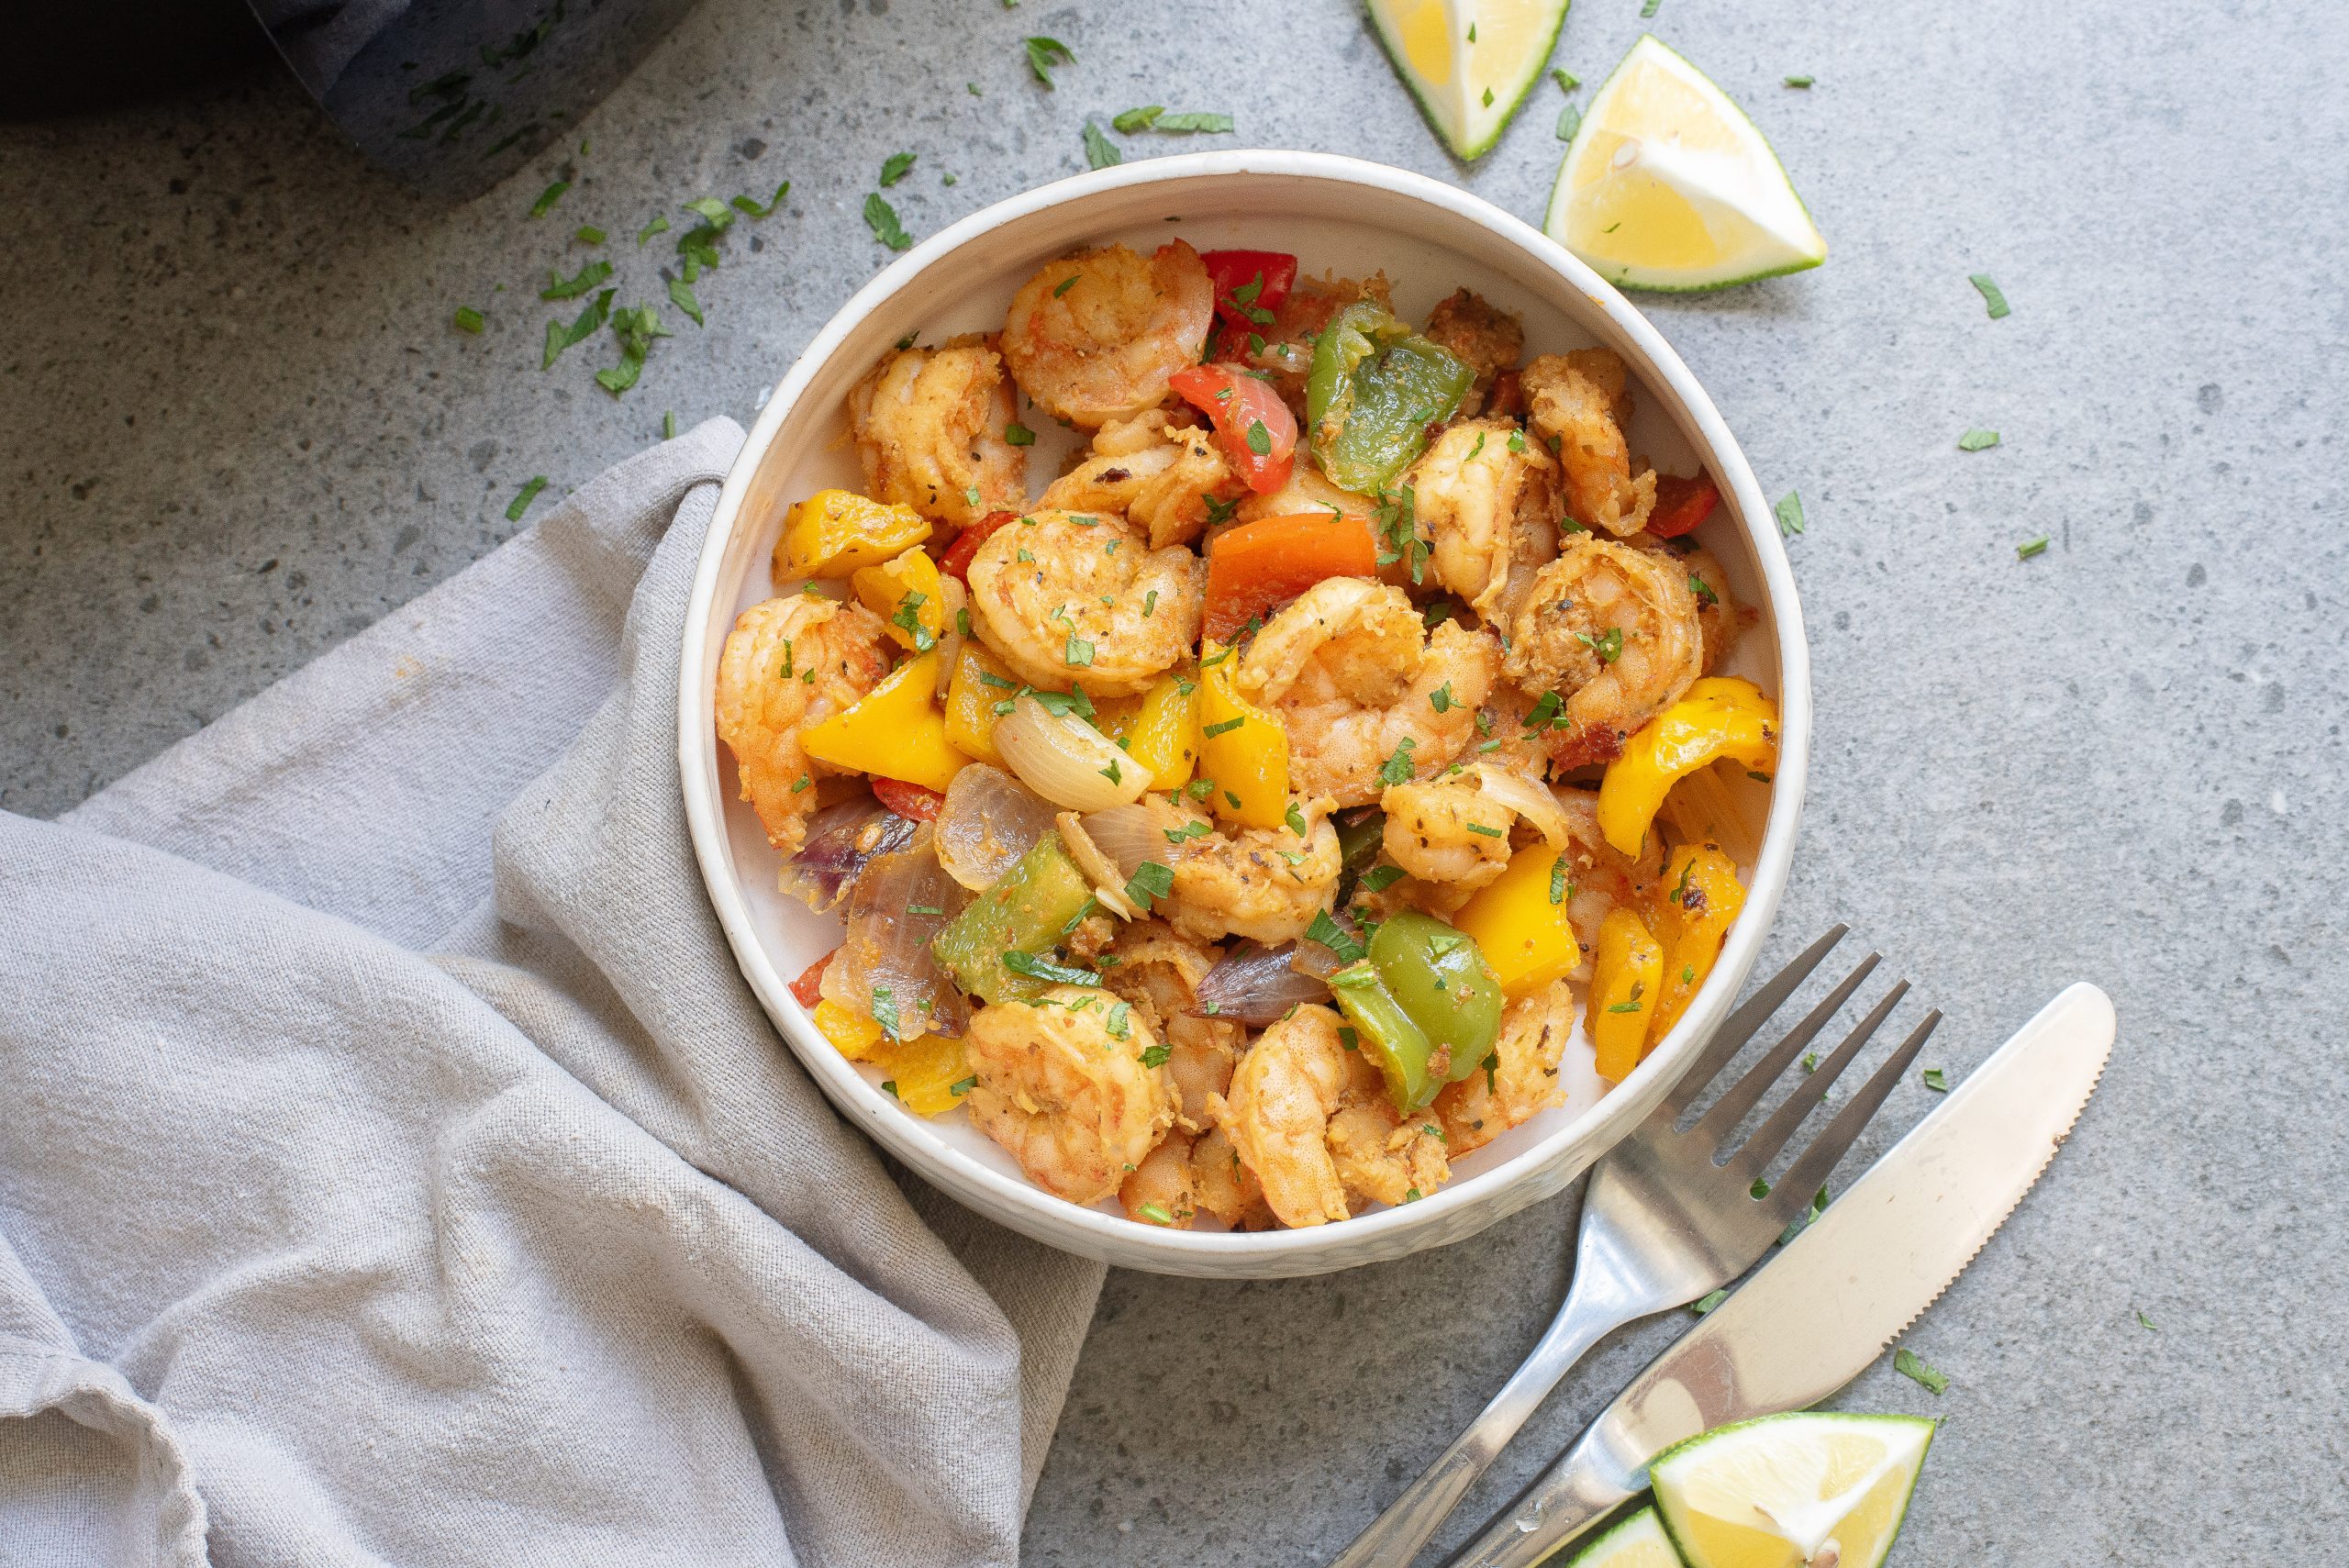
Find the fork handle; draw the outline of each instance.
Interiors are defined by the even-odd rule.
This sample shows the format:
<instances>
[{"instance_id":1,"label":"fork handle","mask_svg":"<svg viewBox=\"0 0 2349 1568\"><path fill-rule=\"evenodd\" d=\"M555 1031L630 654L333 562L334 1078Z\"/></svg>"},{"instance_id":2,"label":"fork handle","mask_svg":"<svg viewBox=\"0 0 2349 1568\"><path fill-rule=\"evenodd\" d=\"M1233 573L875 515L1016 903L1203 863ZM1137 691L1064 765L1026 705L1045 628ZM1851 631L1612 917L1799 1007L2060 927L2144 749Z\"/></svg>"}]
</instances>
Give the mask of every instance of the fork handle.
<instances>
[{"instance_id":1,"label":"fork handle","mask_svg":"<svg viewBox=\"0 0 2349 1568\"><path fill-rule=\"evenodd\" d=\"M1587 1533L1592 1527L1644 1485L1643 1464L1631 1460L1598 1425L1592 1426L1489 1523L1484 1532L1446 1563L1444 1568L1533 1568Z\"/></svg>"},{"instance_id":2,"label":"fork handle","mask_svg":"<svg viewBox=\"0 0 2349 1568\"><path fill-rule=\"evenodd\" d=\"M1609 1293L1593 1293L1589 1297L1571 1296L1534 1350L1474 1421L1417 1479L1330 1564L1330 1568L1406 1568L1542 1401L1598 1339L1642 1313L1625 1310Z\"/></svg>"}]
</instances>

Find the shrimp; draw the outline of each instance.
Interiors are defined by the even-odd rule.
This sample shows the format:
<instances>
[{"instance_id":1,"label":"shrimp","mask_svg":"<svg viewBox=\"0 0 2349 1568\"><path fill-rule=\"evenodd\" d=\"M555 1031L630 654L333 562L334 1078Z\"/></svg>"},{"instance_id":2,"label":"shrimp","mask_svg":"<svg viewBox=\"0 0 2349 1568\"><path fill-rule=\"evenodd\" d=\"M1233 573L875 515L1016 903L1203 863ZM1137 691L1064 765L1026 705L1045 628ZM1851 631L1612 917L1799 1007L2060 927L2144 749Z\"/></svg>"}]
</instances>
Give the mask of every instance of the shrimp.
<instances>
[{"instance_id":1,"label":"shrimp","mask_svg":"<svg viewBox=\"0 0 2349 1568\"><path fill-rule=\"evenodd\" d=\"M1558 453L1568 515L1585 526L1621 538L1642 530L1654 504L1655 478L1652 469L1634 476L1624 429L1631 418L1631 396L1625 365L1610 350L1594 349L1537 358L1521 373L1522 389L1530 406L1531 428Z\"/></svg>"},{"instance_id":2,"label":"shrimp","mask_svg":"<svg viewBox=\"0 0 2349 1568\"><path fill-rule=\"evenodd\" d=\"M1412 877L1464 895L1495 881L1509 864L1510 833L1518 814L1471 782L1404 783L1386 788L1380 803L1386 814L1382 843L1386 857Z\"/></svg>"},{"instance_id":3,"label":"shrimp","mask_svg":"<svg viewBox=\"0 0 2349 1568\"><path fill-rule=\"evenodd\" d=\"M1300 278L1275 311L1272 322L1256 324L1249 334L1227 328L1216 349L1218 358L1264 373L1303 424L1307 412L1307 390L1317 337L1345 306L1366 299L1392 312L1392 298L1387 280L1380 273L1361 281L1329 276L1319 280Z\"/></svg>"},{"instance_id":4,"label":"shrimp","mask_svg":"<svg viewBox=\"0 0 2349 1568\"><path fill-rule=\"evenodd\" d=\"M1703 644L1702 673L1715 674L1727 659L1743 628L1743 617L1732 595L1729 579L1719 560L1704 548L1685 538L1666 541L1643 533L1627 540L1684 571L1688 587L1696 598Z\"/></svg>"},{"instance_id":5,"label":"shrimp","mask_svg":"<svg viewBox=\"0 0 2349 1568\"><path fill-rule=\"evenodd\" d=\"M1434 306L1421 335L1454 354L1476 372L1476 380L1460 404L1458 417L1470 419L1484 411L1498 373L1515 369L1524 350L1523 326L1514 315L1499 310L1464 286Z\"/></svg>"},{"instance_id":6,"label":"shrimp","mask_svg":"<svg viewBox=\"0 0 2349 1568\"><path fill-rule=\"evenodd\" d=\"M1455 1157L1471 1151L1543 1110L1564 1103L1558 1066L1575 1018L1574 992L1563 979L1510 1003L1504 1012L1492 1057L1486 1069L1443 1089L1433 1103L1446 1133L1447 1154Z\"/></svg>"},{"instance_id":7,"label":"shrimp","mask_svg":"<svg viewBox=\"0 0 2349 1568\"><path fill-rule=\"evenodd\" d=\"M1110 949L1116 960L1103 976L1109 988L1144 1013L1169 1052L1164 1066L1174 1095L1176 1126L1194 1133L1206 1129L1208 1099L1227 1091L1243 1032L1238 1022L1197 1014L1196 989L1219 958L1155 918L1125 924Z\"/></svg>"},{"instance_id":8,"label":"shrimp","mask_svg":"<svg viewBox=\"0 0 2349 1568\"><path fill-rule=\"evenodd\" d=\"M1339 1035L1339 1016L1327 1006L1305 1005L1264 1030L1237 1065L1228 1100L1217 1106L1217 1120L1230 1138L1242 1165L1257 1181L1273 1212L1285 1226L1308 1227L1349 1218L1348 1202L1326 1135L1350 1076Z\"/></svg>"},{"instance_id":9,"label":"shrimp","mask_svg":"<svg viewBox=\"0 0 2349 1568\"><path fill-rule=\"evenodd\" d=\"M812 780L840 771L806 757L798 742L800 731L860 700L885 676L891 665L885 623L868 608L809 595L797 594L766 600L741 612L722 650L714 704L718 734L736 758L741 798L751 804L774 847L788 856L797 851L818 799Z\"/></svg>"},{"instance_id":10,"label":"shrimp","mask_svg":"<svg viewBox=\"0 0 2349 1568\"><path fill-rule=\"evenodd\" d=\"M1375 802L1397 762L1412 775L1429 777L1448 764L1475 738L1475 714L1492 688L1501 659L1492 635L1444 621L1429 636L1419 612L1401 589L1356 578L1332 578L1318 583L1271 618L1245 652L1237 679L1242 691L1270 705L1282 719L1291 745L1291 786L1345 806Z\"/></svg>"},{"instance_id":11,"label":"shrimp","mask_svg":"<svg viewBox=\"0 0 2349 1568\"><path fill-rule=\"evenodd\" d=\"M1450 1177L1444 1131L1431 1108L1403 1116L1395 1110L1379 1071L1357 1051L1349 1054L1349 1080L1340 1107L1327 1129L1327 1140L1342 1185L1352 1196L1393 1206L1413 1201L1433 1192Z\"/></svg>"},{"instance_id":12,"label":"shrimp","mask_svg":"<svg viewBox=\"0 0 2349 1568\"><path fill-rule=\"evenodd\" d=\"M1121 1039L1109 1029L1110 1006L1097 988L1061 985L1033 1000L986 1005L972 1017L963 1038L976 1083L964 1098L974 1122L1010 1153L1031 1181L1070 1202L1089 1206L1116 1192L1126 1172L1144 1158L1174 1122L1174 1109L1163 1069L1143 1064L1157 1042L1148 1022L1128 1016Z\"/></svg>"},{"instance_id":13,"label":"shrimp","mask_svg":"<svg viewBox=\"0 0 2349 1568\"><path fill-rule=\"evenodd\" d=\"M1375 498L1342 489L1328 479L1313 462L1300 461L1293 465L1289 479L1279 490L1264 495L1250 495L1241 501L1234 514L1235 520L1245 523L1266 517L1301 515L1329 511L1343 516L1371 519L1378 509Z\"/></svg>"},{"instance_id":14,"label":"shrimp","mask_svg":"<svg viewBox=\"0 0 2349 1568\"><path fill-rule=\"evenodd\" d=\"M1192 1184L1199 1207L1234 1229L1270 1229L1275 1222L1258 1182L1240 1158L1230 1134L1219 1125L1201 1136L1192 1147L1189 1158Z\"/></svg>"},{"instance_id":15,"label":"shrimp","mask_svg":"<svg viewBox=\"0 0 2349 1568\"><path fill-rule=\"evenodd\" d=\"M1580 535L1534 577L1530 597L1514 617L1504 673L1527 691L1553 690L1562 695L1567 728L1553 741L1552 759L1562 769L1612 760L1630 733L1686 692L1702 670L1703 640L1696 600L1677 562L1618 542Z\"/></svg>"},{"instance_id":16,"label":"shrimp","mask_svg":"<svg viewBox=\"0 0 2349 1568\"><path fill-rule=\"evenodd\" d=\"M1163 1139L1125 1176L1117 1192L1119 1203L1129 1219L1174 1229L1190 1229L1201 1207L1193 1160L1196 1136L1179 1127L1168 1131Z\"/></svg>"},{"instance_id":17,"label":"shrimp","mask_svg":"<svg viewBox=\"0 0 2349 1568\"><path fill-rule=\"evenodd\" d=\"M1160 909L1177 934L1199 941L1237 935L1272 945L1301 936L1316 914L1330 906L1343 862L1335 828L1326 818L1330 803L1324 797L1294 802L1307 829L1301 836L1286 823L1278 828L1200 831L1208 822L1197 809L1163 795L1151 795L1142 801L1164 839L1174 883Z\"/></svg>"},{"instance_id":18,"label":"shrimp","mask_svg":"<svg viewBox=\"0 0 2349 1568\"><path fill-rule=\"evenodd\" d=\"M1079 680L1093 696L1136 695L1189 653L1198 636L1202 611L1202 562L1185 548L1151 550L1114 517L1039 510L995 531L978 549L968 569L970 609L978 638L1021 678L1041 688L1062 689Z\"/></svg>"},{"instance_id":19,"label":"shrimp","mask_svg":"<svg viewBox=\"0 0 2349 1568\"><path fill-rule=\"evenodd\" d=\"M1213 285L1194 248L1178 239L1146 259L1122 245L1087 250L1044 264L1021 286L1013 298L1002 337L1004 355L1021 389L1046 412L1086 430L1155 407L1167 396L1171 375L1195 362L1214 318Z\"/></svg>"},{"instance_id":20,"label":"shrimp","mask_svg":"<svg viewBox=\"0 0 2349 1568\"><path fill-rule=\"evenodd\" d=\"M1418 532L1431 546L1430 563L1438 584L1467 600L1481 617L1505 619L1528 593L1535 572L1557 554L1557 465L1538 442L1527 441L1512 421L1491 419L1455 423L1445 429L1410 469L1404 482L1414 494Z\"/></svg>"},{"instance_id":21,"label":"shrimp","mask_svg":"<svg viewBox=\"0 0 2349 1568\"><path fill-rule=\"evenodd\" d=\"M1026 453L1004 439L1014 414L1011 385L991 339L974 335L957 338L940 348L904 348L885 355L848 395L851 427L872 498L909 506L927 517L960 528L976 522L993 509L1019 507L1024 502Z\"/></svg>"},{"instance_id":22,"label":"shrimp","mask_svg":"<svg viewBox=\"0 0 2349 1568\"><path fill-rule=\"evenodd\" d=\"M1152 550L1190 542L1208 523L1211 501L1219 504L1248 493L1208 429L1175 426L1162 410L1151 410L1127 420L1113 420L1100 428L1092 443L1092 456L1045 489L1039 506L1077 513L1116 512L1146 533Z\"/></svg>"}]
</instances>

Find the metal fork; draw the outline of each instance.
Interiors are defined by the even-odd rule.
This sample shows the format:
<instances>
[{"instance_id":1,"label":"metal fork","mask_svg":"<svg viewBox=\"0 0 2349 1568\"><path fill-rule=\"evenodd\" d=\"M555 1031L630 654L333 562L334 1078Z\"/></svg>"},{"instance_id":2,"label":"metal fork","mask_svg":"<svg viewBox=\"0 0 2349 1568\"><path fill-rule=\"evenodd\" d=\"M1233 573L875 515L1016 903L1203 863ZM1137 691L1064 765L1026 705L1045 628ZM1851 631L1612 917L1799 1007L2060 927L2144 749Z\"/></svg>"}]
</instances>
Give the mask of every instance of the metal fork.
<instances>
[{"instance_id":1,"label":"metal fork","mask_svg":"<svg viewBox=\"0 0 2349 1568\"><path fill-rule=\"evenodd\" d=\"M1738 1125L1856 991L1880 961L1872 952L1685 1132L1675 1124L1848 930L1838 924L1730 1015L1696 1062L1645 1122L1595 1166L1582 1207L1576 1262L1568 1296L1540 1343L1470 1427L1330 1564L1330 1568L1406 1568L1477 1478L1570 1368L1598 1340L1628 1322L1691 1302L1741 1275L1798 1218L1921 1048L1941 1014L1932 1012L1864 1084L1765 1195L1753 1195L1758 1178L1908 991L1900 980L1740 1147L1724 1147Z\"/></svg>"}]
</instances>

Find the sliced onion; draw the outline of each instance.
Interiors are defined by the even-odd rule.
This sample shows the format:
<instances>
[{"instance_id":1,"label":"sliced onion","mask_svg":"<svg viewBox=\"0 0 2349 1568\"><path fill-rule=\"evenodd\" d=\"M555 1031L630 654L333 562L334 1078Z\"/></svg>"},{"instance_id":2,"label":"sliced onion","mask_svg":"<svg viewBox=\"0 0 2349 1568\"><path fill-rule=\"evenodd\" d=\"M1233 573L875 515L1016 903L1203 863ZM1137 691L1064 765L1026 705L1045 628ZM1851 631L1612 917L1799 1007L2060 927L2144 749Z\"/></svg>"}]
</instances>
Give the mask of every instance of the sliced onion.
<instances>
[{"instance_id":1,"label":"sliced onion","mask_svg":"<svg viewBox=\"0 0 2349 1568\"><path fill-rule=\"evenodd\" d=\"M996 748L1020 780L1054 805L1081 812L1098 811L1136 800L1151 784L1152 774L1074 712L1055 716L1030 693L1016 697L1012 711L999 718L992 734Z\"/></svg>"},{"instance_id":2,"label":"sliced onion","mask_svg":"<svg viewBox=\"0 0 2349 1568\"><path fill-rule=\"evenodd\" d=\"M1121 880L1130 878L1145 862L1169 863L1172 857L1158 816L1140 802L1086 815L1082 826L1092 841L1119 871Z\"/></svg>"},{"instance_id":3,"label":"sliced onion","mask_svg":"<svg viewBox=\"0 0 2349 1568\"><path fill-rule=\"evenodd\" d=\"M1323 981L1292 968L1291 961L1300 947L1319 944L1285 943L1269 949L1243 939L1199 981L1195 993L1197 1012L1221 1018L1230 1018L1254 1028L1269 1027L1298 1005L1326 1001L1331 994Z\"/></svg>"},{"instance_id":4,"label":"sliced onion","mask_svg":"<svg viewBox=\"0 0 2349 1568\"><path fill-rule=\"evenodd\" d=\"M1101 905L1123 919L1131 920L1140 917L1141 912L1123 891L1125 877L1096 844L1074 812L1063 812L1055 818L1059 834L1077 866L1093 885L1095 897Z\"/></svg>"},{"instance_id":5,"label":"sliced onion","mask_svg":"<svg viewBox=\"0 0 2349 1568\"><path fill-rule=\"evenodd\" d=\"M1482 793L1514 810L1532 825L1553 848L1564 849L1571 839L1571 828L1565 812L1545 786L1491 763L1480 762L1475 766Z\"/></svg>"},{"instance_id":6,"label":"sliced onion","mask_svg":"<svg viewBox=\"0 0 2349 1568\"><path fill-rule=\"evenodd\" d=\"M981 762L960 768L951 783L936 822L935 850L941 864L956 882L974 892L985 890L1053 827L1053 806L1002 771Z\"/></svg>"},{"instance_id":7,"label":"sliced onion","mask_svg":"<svg viewBox=\"0 0 2349 1568\"><path fill-rule=\"evenodd\" d=\"M779 890L800 899L819 913L835 908L874 857L903 850L912 840L918 824L888 811L874 796L862 791L854 797L819 810L809 819L807 835L799 851L780 868Z\"/></svg>"},{"instance_id":8,"label":"sliced onion","mask_svg":"<svg viewBox=\"0 0 2349 1568\"><path fill-rule=\"evenodd\" d=\"M846 911L844 941L821 979L822 995L853 1010L878 1017L894 1007L899 1037L912 1039L925 1032L959 1036L968 1016L964 998L934 960L930 942L970 897L941 866L934 851L934 829L924 824L903 851L874 857L855 882ZM876 993L885 990L885 1006L875 1013Z\"/></svg>"},{"instance_id":9,"label":"sliced onion","mask_svg":"<svg viewBox=\"0 0 2349 1568\"><path fill-rule=\"evenodd\" d=\"M935 694L941 703L947 698L963 639L959 628L966 605L965 592L961 580L941 573L941 585L943 628L937 640L936 651L940 656L936 670Z\"/></svg>"}]
</instances>

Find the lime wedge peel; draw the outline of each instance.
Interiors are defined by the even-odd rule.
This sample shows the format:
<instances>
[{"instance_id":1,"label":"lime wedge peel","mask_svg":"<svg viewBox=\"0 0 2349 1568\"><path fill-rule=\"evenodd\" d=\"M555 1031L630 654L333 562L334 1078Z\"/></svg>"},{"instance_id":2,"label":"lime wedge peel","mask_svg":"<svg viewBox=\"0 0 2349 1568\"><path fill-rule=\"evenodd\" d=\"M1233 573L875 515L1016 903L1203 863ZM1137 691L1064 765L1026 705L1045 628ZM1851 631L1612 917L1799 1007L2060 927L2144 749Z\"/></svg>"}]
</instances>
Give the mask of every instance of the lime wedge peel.
<instances>
[{"instance_id":1,"label":"lime wedge peel","mask_svg":"<svg viewBox=\"0 0 2349 1568\"><path fill-rule=\"evenodd\" d=\"M1653 35L1642 35L1595 94L1562 163L1544 219L1545 231L1618 286L1663 292L1698 292L1815 267L1826 258L1827 245L1763 133L1718 85Z\"/></svg>"},{"instance_id":2,"label":"lime wedge peel","mask_svg":"<svg viewBox=\"0 0 2349 1568\"><path fill-rule=\"evenodd\" d=\"M1370 0L1369 11L1374 28L1397 72L1431 126L1459 159L1471 161L1491 150L1542 73L1568 11L1569 0Z\"/></svg>"},{"instance_id":3,"label":"lime wedge peel","mask_svg":"<svg viewBox=\"0 0 2349 1568\"><path fill-rule=\"evenodd\" d=\"M1653 1507L1644 1507L1615 1525L1580 1550L1563 1568L1682 1568L1681 1562Z\"/></svg>"},{"instance_id":4,"label":"lime wedge peel","mask_svg":"<svg viewBox=\"0 0 2349 1568\"><path fill-rule=\"evenodd\" d=\"M1662 1523L1688 1568L1881 1568L1898 1537L1937 1424L1927 1418L1798 1411L1724 1427L1675 1445L1652 1462L1651 1479Z\"/></svg>"}]
</instances>

